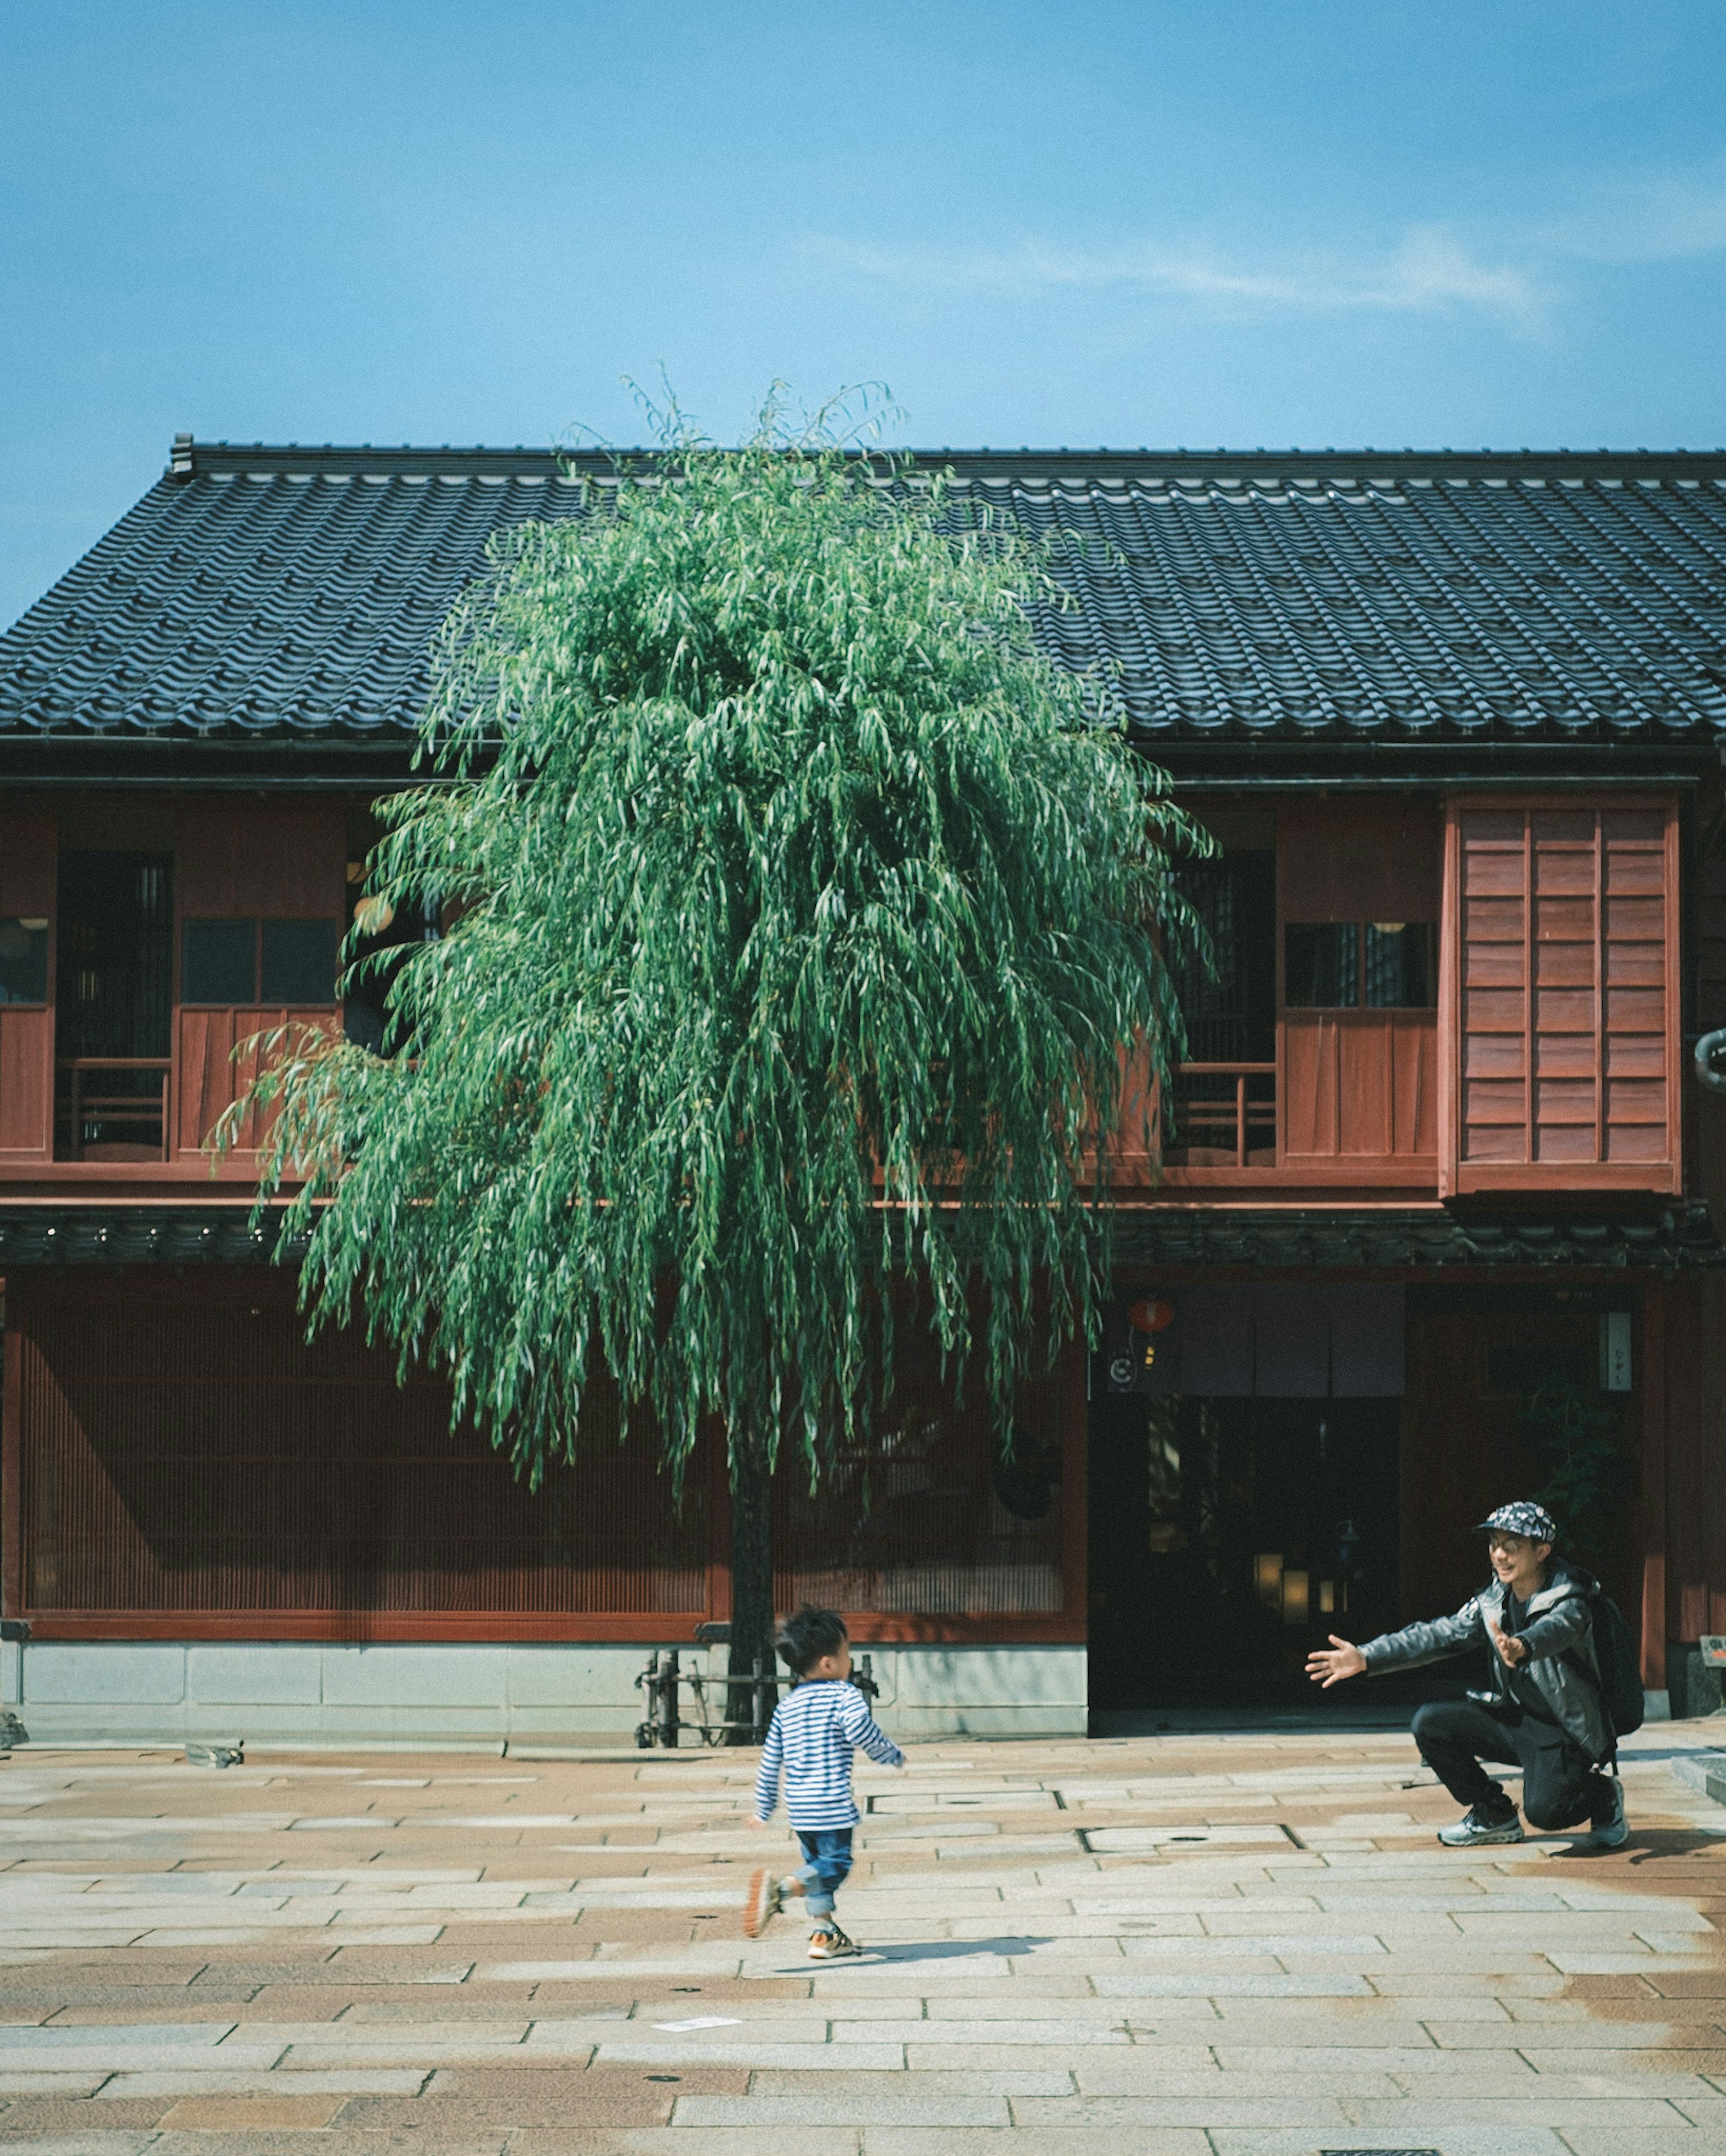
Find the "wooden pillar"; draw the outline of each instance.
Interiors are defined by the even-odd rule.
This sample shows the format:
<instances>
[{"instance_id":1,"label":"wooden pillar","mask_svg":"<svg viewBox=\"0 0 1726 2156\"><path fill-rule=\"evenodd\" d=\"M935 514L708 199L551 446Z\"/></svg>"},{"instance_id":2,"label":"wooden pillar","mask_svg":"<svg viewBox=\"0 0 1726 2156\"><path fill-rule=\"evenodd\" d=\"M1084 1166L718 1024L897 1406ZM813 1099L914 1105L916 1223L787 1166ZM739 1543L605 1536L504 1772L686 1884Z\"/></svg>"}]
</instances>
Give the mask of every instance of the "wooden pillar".
<instances>
[{"instance_id":1,"label":"wooden pillar","mask_svg":"<svg viewBox=\"0 0 1726 2156\"><path fill-rule=\"evenodd\" d=\"M1661 1284L1650 1286L1644 1300L1641 1350L1641 1495L1642 1590L1641 1661L1643 1687L1656 1691L1667 1689L1666 1652L1668 1633L1667 1577L1667 1418L1665 1289Z\"/></svg>"},{"instance_id":2,"label":"wooden pillar","mask_svg":"<svg viewBox=\"0 0 1726 2156\"><path fill-rule=\"evenodd\" d=\"M0 1614L14 1619L23 1613L26 1585L22 1541L23 1517L22 1376L23 1340L18 1327L18 1299L14 1285L12 1322L0 1329ZM4 1282L0 1281L0 1306L3 1306Z\"/></svg>"},{"instance_id":3,"label":"wooden pillar","mask_svg":"<svg viewBox=\"0 0 1726 2156\"><path fill-rule=\"evenodd\" d=\"M1721 1356L1726 1347L1726 1284L1718 1274L1711 1274L1698 1282L1695 1291L1700 1311L1698 1368L1702 1374L1697 1436L1696 1485L1703 1515L1703 1576L1706 1585L1705 1617L1698 1631L1718 1635L1726 1632L1726 1494L1722 1491L1723 1419Z\"/></svg>"},{"instance_id":4,"label":"wooden pillar","mask_svg":"<svg viewBox=\"0 0 1726 2156\"><path fill-rule=\"evenodd\" d=\"M1062 1479L1061 1493L1063 1614L1069 1622L1085 1625L1088 1640L1088 1564L1089 1526L1088 1495L1090 1357L1082 1340L1074 1340L1065 1352L1061 1372Z\"/></svg>"}]
</instances>

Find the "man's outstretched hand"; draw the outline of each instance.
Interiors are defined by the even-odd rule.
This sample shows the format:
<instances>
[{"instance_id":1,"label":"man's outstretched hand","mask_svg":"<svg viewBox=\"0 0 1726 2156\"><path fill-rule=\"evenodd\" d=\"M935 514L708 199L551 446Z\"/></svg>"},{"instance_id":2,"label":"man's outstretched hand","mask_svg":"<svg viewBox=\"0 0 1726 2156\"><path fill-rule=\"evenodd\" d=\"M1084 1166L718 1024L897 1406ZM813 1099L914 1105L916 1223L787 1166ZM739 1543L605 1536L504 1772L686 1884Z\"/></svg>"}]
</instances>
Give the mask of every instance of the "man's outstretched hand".
<instances>
[{"instance_id":1,"label":"man's outstretched hand","mask_svg":"<svg viewBox=\"0 0 1726 2156\"><path fill-rule=\"evenodd\" d=\"M1306 1667L1309 1679L1327 1689L1343 1681L1362 1673L1367 1666L1365 1658L1359 1648L1330 1635L1330 1648L1313 1650L1308 1656Z\"/></svg>"},{"instance_id":2,"label":"man's outstretched hand","mask_svg":"<svg viewBox=\"0 0 1726 2156\"><path fill-rule=\"evenodd\" d=\"M1500 1625L1490 1616L1485 1618L1486 1629L1501 1660L1509 1667L1516 1667L1527 1659L1528 1651L1526 1642L1518 1636L1506 1634Z\"/></svg>"}]
</instances>

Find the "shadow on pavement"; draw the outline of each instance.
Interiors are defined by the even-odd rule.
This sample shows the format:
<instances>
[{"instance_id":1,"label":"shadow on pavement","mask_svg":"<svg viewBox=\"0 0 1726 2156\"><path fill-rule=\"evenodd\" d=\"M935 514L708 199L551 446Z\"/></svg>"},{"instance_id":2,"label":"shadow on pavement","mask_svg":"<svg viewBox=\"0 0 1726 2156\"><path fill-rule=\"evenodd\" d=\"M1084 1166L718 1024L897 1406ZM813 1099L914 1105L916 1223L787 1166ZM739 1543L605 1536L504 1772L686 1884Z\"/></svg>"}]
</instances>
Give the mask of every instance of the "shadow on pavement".
<instances>
[{"instance_id":1,"label":"shadow on pavement","mask_svg":"<svg viewBox=\"0 0 1726 2156\"><path fill-rule=\"evenodd\" d=\"M896 1962L912 1962L990 1955L1004 1958L1021 1954L1052 1942L1048 1936L1022 1935L978 1941L946 1941L900 1944L874 1949L886 1959Z\"/></svg>"}]
</instances>

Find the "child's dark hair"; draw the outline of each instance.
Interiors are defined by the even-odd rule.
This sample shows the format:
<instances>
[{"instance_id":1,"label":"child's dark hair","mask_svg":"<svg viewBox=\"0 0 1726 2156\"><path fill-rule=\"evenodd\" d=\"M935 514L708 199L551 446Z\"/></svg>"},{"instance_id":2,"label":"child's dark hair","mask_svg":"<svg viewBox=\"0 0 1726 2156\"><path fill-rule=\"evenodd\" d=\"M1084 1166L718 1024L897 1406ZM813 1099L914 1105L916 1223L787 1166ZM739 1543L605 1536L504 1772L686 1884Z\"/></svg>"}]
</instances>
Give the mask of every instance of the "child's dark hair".
<instances>
[{"instance_id":1,"label":"child's dark hair","mask_svg":"<svg viewBox=\"0 0 1726 2156\"><path fill-rule=\"evenodd\" d=\"M847 1628L836 1613L806 1604L779 1625L776 1643L778 1653L797 1676L804 1676L822 1657L836 1654L849 1638Z\"/></svg>"}]
</instances>

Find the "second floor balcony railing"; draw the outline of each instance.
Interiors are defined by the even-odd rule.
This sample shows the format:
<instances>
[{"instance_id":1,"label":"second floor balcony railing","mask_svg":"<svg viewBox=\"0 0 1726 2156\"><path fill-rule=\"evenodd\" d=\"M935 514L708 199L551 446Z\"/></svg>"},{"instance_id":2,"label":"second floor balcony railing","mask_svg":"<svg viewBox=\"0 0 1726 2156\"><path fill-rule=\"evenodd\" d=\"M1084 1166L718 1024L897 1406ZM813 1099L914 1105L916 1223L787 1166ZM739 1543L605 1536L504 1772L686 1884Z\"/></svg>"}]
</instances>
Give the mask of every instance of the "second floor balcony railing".
<instances>
[{"instance_id":1,"label":"second floor balcony railing","mask_svg":"<svg viewBox=\"0 0 1726 2156\"><path fill-rule=\"evenodd\" d=\"M60 1158L75 1161L157 1161L167 1158L168 1101L172 1062L169 1058L78 1057L59 1063L61 1136Z\"/></svg>"},{"instance_id":2,"label":"second floor balcony railing","mask_svg":"<svg viewBox=\"0 0 1726 2156\"><path fill-rule=\"evenodd\" d=\"M1182 1063L1176 1075L1169 1127L1164 1140L1164 1159L1171 1166L1252 1168L1273 1165L1276 1156L1277 1112L1275 1062L1207 1060Z\"/></svg>"}]
</instances>

